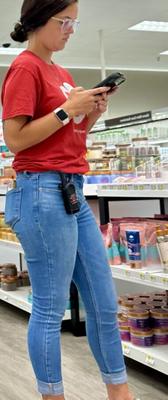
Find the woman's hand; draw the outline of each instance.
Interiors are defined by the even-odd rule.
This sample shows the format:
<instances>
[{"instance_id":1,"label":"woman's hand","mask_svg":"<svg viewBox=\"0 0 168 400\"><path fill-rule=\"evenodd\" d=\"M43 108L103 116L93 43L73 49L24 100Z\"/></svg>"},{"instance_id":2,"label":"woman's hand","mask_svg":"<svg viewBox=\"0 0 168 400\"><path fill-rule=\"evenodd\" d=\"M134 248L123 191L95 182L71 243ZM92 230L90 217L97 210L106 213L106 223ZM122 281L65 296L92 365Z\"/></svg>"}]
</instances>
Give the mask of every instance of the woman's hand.
<instances>
[{"instance_id":1,"label":"woman's hand","mask_svg":"<svg viewBox=\"0 0 168 400\"><path fill-rule=\"evenodd\" d=\"M96 111L101 114L107 111L108 101L109 97L115 93L118 88L116 85L114 88L110 89L106 92L102 94L100 99L97 102L95 111Z\"/></svg>"},{"instance_id":2,"label":"woman's hand","mask_svg":"<svg viewBox=\"0 0 168 400\"><path fill-rule=\"evenodd\" d=\"M68 99L62 106L63 108L70 116L72 118L81 114L85 114L87 115L96 109L96 106L98 103L102 98L109 89L110 88L104 87L97 88L86 90L85 91L82 87L78 87L76 88L71 90Z\"/></svg>"},{"instance_id":3,"label":"woman's hand","mask_svg":"<svg viewBox=\"0 0 168 400\"><path fill-rule=\"evenodd\" d=\"M108 87L108 91L100 96L95 96L97 97L94 109L88 115L88 121L87 128L87 132L89 132L96 122L107 109L109 96L116 92L116 91L118 88L116 87L112 89L109 89Z\"/></svg>"}]
</instances>

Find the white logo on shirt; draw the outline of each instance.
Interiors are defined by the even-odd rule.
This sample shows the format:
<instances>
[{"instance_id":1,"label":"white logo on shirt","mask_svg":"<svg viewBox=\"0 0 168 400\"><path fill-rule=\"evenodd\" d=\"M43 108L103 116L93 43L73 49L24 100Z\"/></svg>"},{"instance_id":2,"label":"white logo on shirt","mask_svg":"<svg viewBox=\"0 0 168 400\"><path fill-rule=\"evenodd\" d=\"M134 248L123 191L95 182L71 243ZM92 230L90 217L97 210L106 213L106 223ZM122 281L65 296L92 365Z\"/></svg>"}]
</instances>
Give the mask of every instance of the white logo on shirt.
<instances>
[{"instance_id":1,"label":"white logo on shirt","mask_svg":"<svg viewBox=\"0 0 168 400\"><path fill-rule=\"evenodd\" d=\"M63 82L63 85L60 86L60 88L62 91L65 97L68 99L69 95L69 93L70 93L73 88L74 90L73 86L72 86L68 83L67 82ZM86 116L82 114L78 116L73 118L74 121L77 125L81 123L85 117Z\"/></svg>"}]
</instances>

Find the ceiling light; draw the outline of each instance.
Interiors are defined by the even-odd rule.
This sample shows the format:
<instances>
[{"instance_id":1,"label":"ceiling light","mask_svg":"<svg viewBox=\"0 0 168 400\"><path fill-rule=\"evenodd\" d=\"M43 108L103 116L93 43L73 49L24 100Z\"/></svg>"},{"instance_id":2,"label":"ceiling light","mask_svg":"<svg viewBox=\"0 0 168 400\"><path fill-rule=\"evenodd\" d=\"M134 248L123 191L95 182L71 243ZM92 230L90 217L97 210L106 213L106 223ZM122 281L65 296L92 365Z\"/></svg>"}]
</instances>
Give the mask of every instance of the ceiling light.
<instances>
[{"instance_id":1,"label":"ceiling light","mask_svg":"<svg viewBox=\"0 0 168 400\"><path fill-rule=\"evenodd\" d=\"M0 47L0 55L18 55L26 49L24 48L10 48Z\"/></svg>"},{"instance_id":2,"label":"ceiling light","mask_svg":"<svg viewBox=\"0 0 168 400\"><path fill-rule=\"evenodd\" d=\"M168 55L168 50L166 51L164 51L159 54L161 55Z\"/></svg>"},{"instance_id":3,"label":"ceiling light","mask_svg":"<svg viewBox=\"0 0 168 400\"><path fill-rule=\"evenodd\" d=\"M135 25L127 29L129 30L145 31L160 32L168 32L168 22L154 21L143 21Z\"/></svg>"}]
</instances>

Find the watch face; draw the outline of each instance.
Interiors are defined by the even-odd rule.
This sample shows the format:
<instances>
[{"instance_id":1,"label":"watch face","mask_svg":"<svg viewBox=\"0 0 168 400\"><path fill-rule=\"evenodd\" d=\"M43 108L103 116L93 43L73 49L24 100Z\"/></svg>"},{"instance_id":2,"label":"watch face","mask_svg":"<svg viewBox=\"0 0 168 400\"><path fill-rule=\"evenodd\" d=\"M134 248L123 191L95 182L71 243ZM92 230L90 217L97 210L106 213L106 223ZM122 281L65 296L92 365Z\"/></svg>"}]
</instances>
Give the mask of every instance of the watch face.
<instances>
[{"instance_id":1,"label":"watch face","mask_svg":"<svg viewBox=\"0 0 168 400\"><path fill-rule=\"evenodd\" d=\"M68 116L64 110L62 109L56 112L56 113L58 117L61 121L63 121L68 118Z\"/></svg>"}]
</instances>

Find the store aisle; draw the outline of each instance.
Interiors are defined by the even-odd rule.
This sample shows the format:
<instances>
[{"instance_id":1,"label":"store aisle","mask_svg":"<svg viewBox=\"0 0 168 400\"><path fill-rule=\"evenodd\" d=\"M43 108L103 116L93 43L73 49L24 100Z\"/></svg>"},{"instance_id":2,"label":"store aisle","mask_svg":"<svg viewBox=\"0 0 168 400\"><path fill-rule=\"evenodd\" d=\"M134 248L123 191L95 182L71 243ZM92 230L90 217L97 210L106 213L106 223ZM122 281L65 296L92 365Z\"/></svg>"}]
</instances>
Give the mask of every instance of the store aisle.
<instances>
[{"instance_id":1,"label":"store aisle","mask_svg":"<svg viewBox=\"0 0 168 400\"><path fill-rule=\"evenodd\" d=\"M26 333L28 318L27 314L13 307L1 302L0 307L0 400L38 400L40 397L34 387L34 378L30 363L28 359L26 345ZM106 400L106 394L95 363L92 357L85 337L76 338L71 334L67 332L62 332L62 343L63 355L62 359L64 380L65 382L66 400ZM130 386L141 398L141 400L168 400L168 381L167 377L131 361L128 361L128 370Z\"/></svg>"}]
</instances>

